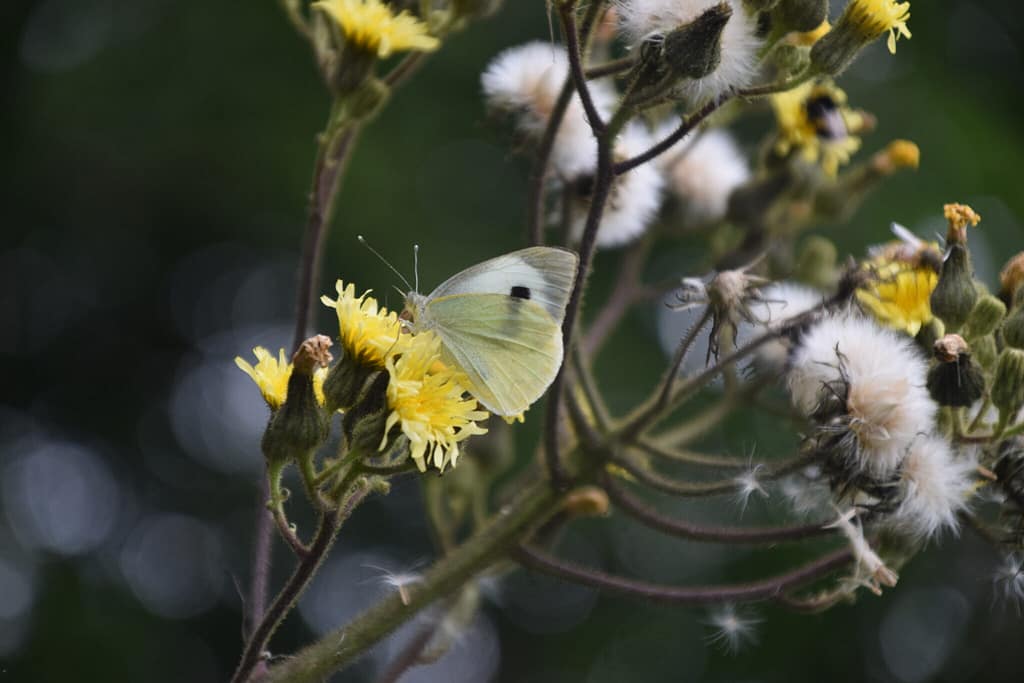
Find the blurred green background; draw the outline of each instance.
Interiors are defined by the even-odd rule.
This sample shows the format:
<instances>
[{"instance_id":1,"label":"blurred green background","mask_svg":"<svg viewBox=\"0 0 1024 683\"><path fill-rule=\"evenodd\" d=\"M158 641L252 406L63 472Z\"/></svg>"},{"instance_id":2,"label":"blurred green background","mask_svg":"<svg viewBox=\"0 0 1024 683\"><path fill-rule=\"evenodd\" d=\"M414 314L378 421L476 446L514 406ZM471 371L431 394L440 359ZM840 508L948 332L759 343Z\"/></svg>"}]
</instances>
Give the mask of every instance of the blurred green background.
<instances>
[{"instance_id":1,"label":"blurred green background","mask_svg":"<svg viewBox=\"0 0 1024 683\"><path fill-rule=\"evenodd\" d=\"M3 4L4 213L0 257L0 498L0 681L226 681L241 649L240 620L261 461L258 440L266 415L257 393L231 361L257 344L275 348L288 344L297 258L316 132L328 105L305 45L296 38L274 2L210 3L187 0L52 0ZM770 608L759 610L758 643L730 657L708 642L705 611L658 608L595 595L523 574L483 585L487 607L450 656L403 679L407 681L884 681L1019 681L1024 671L1021 615L991 602L994 553L967 533L915 558L896 589L820 616L798 617ZM340 276L397 304L391 275L354 240L363 233L403 270L411 270L411 244L421 244L421 278L427 288L463 266L523 244L525 161L508 147L508 133L488 123L479 93L479 72L501 48L549 36L541 0L508 0L499 15L453 37L362 135L344 185L326 256L323 292ZM1016 0L913 2L910 41L901 41L895 58L877 44L841 81L853 104L875 113L880 121L862 156L898 137L915 140L923 151L920 171L897 175L875 193L851 223L826 229L843 251L860 255L867 244L884 240L892 219L926 235L942 230L941 204L967 201L985 217L974 250L979 272L992 283L1000 262L1023 247L1021 178L1024 13ZM274 642L274 652L288 652L350 617L386 589L381 577L424 567L432 554L414 481L359 509L318 582ZM578 525L562 550L573 557L649 579L681 583L752 577L794 561L793 551L743 553L667 540L618 518ZM598 365L613 406L625 409L643 394L662 366L652 308L632 314ZM795 442L764 417L732 425L709 443L733 454L790 449ZM339 680L369 681L409 635L404 631ZM619 254L601 253L589 305L599 307ZM771 122L758 116L741 125L741 139L751 152ZM734 507L677 506L685 514L736 516ZM539 410L518 435L522 457L529 456ZM658 257L661 270L686 262L690 255L666 250ZM756 499L744 519L756 522L767 506ZM278 547L275 584L290 564ZM332 334L332 318L324 308L317 329Z\"/></svg>"}]
</instances>

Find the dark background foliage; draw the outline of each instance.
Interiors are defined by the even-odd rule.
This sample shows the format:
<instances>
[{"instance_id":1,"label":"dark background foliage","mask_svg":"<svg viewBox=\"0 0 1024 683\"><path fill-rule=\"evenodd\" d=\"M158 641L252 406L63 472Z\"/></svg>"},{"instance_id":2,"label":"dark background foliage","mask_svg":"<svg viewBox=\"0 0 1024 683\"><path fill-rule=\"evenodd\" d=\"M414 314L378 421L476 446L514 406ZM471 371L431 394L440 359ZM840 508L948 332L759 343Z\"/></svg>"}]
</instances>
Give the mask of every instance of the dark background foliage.
<instances>
[{"instance_id":1,"label":"dark background foliage","mask_svg":"<svg viewBox=\"0 0 1024 683\"><path fill-rule=\"evenodd\" d=\"M288 342L296 265L314 142L328 105L307 53L272 2L210 3L191 0L47 0L2 8L4 214L0 252L0 681L216 681L226 679L241 648L239 586L246 586L265 411L250 381L233 367L232 358L258 344L276 348ZM483 581L486 610L445 661L409 675L408 681L620 681L1021 680L1020 615L991 601L995 554L967 533L915 558L896 589L820 616L798 617L769 608L757 612L759 643L730 658L708 643L707 614L607 599L519 573L504 582ZM452 38L365 132L356 150L327 251L323 291L340 275L396 303L392 278L353 238L363 232L404 270L411 270L411 244L421 243L421 277L427 287L460 268L523 243L525 163L509 149L506 132L487 122L479 94L478 73L500 48L549 36L540 1L509 0L500 15ZM852 222L823 230L852 254L886 237L889 220L899 220L925 235L940 230L942 202L969 201L984 217L974 255L985 278L1022 245L1021 102L1024 14L1015 0L916 0L910 25L915 35L891 57L877 44L842 81L853 103L877 114L879 129L865 141L865 154L900 136L922 146L921 170L899 175L873 195ZM284 653L349 617L383 590L385 573L415 571L432 556L415 481L362 508L345 530L323 575L273 644ZM562 552L619 571L676 583L752 578L799 558L795 550L739 552L666 540L618 519L580 524ZM641 396L662 366L651 309L630 316L599 363L601 380L614 407L625 408ZM708 443L728 453L785 451L796 442L762 416L739 421ZM344 680L368 680L408 633L382 646ZM598 306L619 256L600 254L590 306ZM674 504L681 513L736 519L736 507ZM771 123L764 115L743 123L740 136L751 151ZM660 252L656 268L678 270L694 256L672 245ZM518 432L520 457L530 457L536 416ZM290 561L278 547L274 580L281 581ZM767 505L755 499L743 520L758 521ZM332 334L330 311L320 310L317 329Z\"/></svg>"}]
</instances>

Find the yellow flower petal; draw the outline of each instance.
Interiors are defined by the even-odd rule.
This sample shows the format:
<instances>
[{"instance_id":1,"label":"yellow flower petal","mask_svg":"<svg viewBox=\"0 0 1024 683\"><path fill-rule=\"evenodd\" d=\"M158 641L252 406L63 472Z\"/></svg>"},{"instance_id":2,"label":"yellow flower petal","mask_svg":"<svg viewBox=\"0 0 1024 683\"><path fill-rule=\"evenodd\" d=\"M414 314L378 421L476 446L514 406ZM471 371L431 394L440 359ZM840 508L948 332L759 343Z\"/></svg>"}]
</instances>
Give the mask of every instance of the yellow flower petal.
<instances>
[{"instance_id":1,"label":"yellow flower petal","mask_svg":"<svg viewBox=\"0 0 1024 683\"><path fill-rule=\"evenodd\" d=\"M389 356L402 353L408 346L411 336L404 333L397 314L379 306L377 301L369 296L371 289L356 297L354 284L346 285L339 279L335 285L339 297L335 300L323 295L322 304L336 309L339 325L339 339L346 355L355 359L361 364L384 369L386 360Z\"/></svg>"},{"instance_id":2,"label":"yellow flower petal","mask_svg":"<svg viewBox=\"0 0 1024 683\"><path fill-rule=\"evenodd\" d=\"M399 51L432 51L440 45L438 39L430 35L427 25L405 10L395 15L389 6L380 0L323 0L312 5L327 14L336 22L347 41L382 58Z\"/></svg>"},{"instance_id":3,"label":"yellow flower petal","mask_svg":"<svg viewBox=\"0 0 1024 683\"><path fill-rule=\"evenodd\" d=\"M292 364L288 362L284 348L280 349L277 359L265 347L254 347L253 352L257 359L256 366L252 365L241 357L235 357L236 366L251 377L260 390L265 401L272 410L277 410L286 401L288 384L293 368ZM313 374L313 385L317 400L322 406L324 402L323 385L327 372L327 368L320 368Z\"/></svg>"}]
</instances>

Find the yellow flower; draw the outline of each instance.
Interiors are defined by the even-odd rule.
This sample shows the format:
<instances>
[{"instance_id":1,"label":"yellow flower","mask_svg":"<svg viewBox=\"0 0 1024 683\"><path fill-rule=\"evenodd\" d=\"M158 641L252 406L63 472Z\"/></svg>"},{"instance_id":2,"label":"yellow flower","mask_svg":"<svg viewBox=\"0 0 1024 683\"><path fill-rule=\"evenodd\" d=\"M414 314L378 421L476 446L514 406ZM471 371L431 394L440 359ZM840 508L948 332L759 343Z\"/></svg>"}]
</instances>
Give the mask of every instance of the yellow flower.
<instances>
[{"instance_id":1,"label":"yellow flower","mask_svg":"<svg viewBox=\"0 0 1024 683\"><path fill-rule=\"evenodd\" d=\"M855 292L857 299L880 323L914 336L919 332L922 326L929 323L933 317L930 305L930 297L938 282L938 274L932 266L924 262L917 262L894 259L877 259L866 264L872 275L871 280Z\"/></svg>"},{"instance_id":2,"label":"yellow flower","mask_svg":"<svg viewBox=\"0 0 1024 683\"><path fill-rule=\"evenodd\" d=\"M279 355L276 359L265 347L254 347L253 352L257 359L257 364L253 366L241 357L236 357L235 362L238 367L252 378L259 388L264 399L270 408L276 411L286 401L288 382L294 367L287 360L284 348L280 349ZM327 372L327 368L320 368L313 373L313 385L318 402L322 405L324 401L323 385Z\"/></svg>"},{"instance_id":3,"label":"yellow flower","mask_svg":"<svg viewBox=\"0 0 1024 683\"><path fill-rule=\"evenodd\" d=\"M778 125L778 139L775 145L775 153L785 155L796 149L808 163L820 163L823 170L829 177L835 177L840 164L848 163L851 155L860 148L860 139L849 133L863 126L862 115L846 106L846 93L829 82L816 83L808 82L789 90L772 96L771 101Z\"/></svg>"},{"instance_id":4,"label":"yellow flower","mask_svg":"<svg viewBox=\"0 0 1024 683\"><path fill-rule=\"evenodd\" d=\"M831 30L832 26L826 18L817 28L810 31L804 32L791 32L786 38L786 42L791 45L805 47L809 47L813 45Z\"/></svg>"},{"instance_id":5,"label":"yellow flower","mask_svg":"<svg viewBox=\"0 0 1024 683\"><path fill-rule=\"evenodd\" d=\"M395 51L432 51L440 45L438 39L428 34L428 26L405 10L395 15L389 6L380 0L322 0L312 5L329 15L337 24L348 42L381 58L385 58Z\"/></svg>"},{"instance_id":6,"label":"yellow flower","mask_svg":"<svg viewBox=\"0 0 1024 683\"><path fill-rule=\"evenodd\" d=\"M440 362L440 339L429 331L414 336L408 349L399 356L389 356L386 361L389 378L387 397L390 412L385 425L385 435L380 446L381 451L387 446L387 433L397 424L410 442L411 455L421 472L431 465L442 471L450 463L454 468L459 454L459 443L472 435L486 433L486 429L476 423L488 418L488 412L477 409L477 400L465 397L466 389L459 382L457 373Z\"/></svg>"},{"instance_id":7,"label":"yellow flower","mask_svg":"<svg viewBox=\"0 0 1024 683\"><path fill-rule=\"evenodd\" d=\"M896 2L896 0L850 0L839 22L849 22L851 27L866 40L873 40L885 33L889 33L887 44L890 53L895 53L897 38L901 36L910 39L911 35L908 26L910 2Z\"/></svg>"},{"instance_id":8,"label":"yellow flower","mask_svg":"<svg viewBox=\"0 0 1024 683\"><path fill-rule=\"evenodd\" d=\"M401 353L410 344L411 335L404 334L397 314L379 306L377 300L369 296L371 289L356 297L354 285L338 280L336 284L338 299L334 301L325 295L321 298L322 304L336 309L340 331L339 338L346 356L365 366L371 366L384 369L387 357Z\"/></svg>"}]
</instances>

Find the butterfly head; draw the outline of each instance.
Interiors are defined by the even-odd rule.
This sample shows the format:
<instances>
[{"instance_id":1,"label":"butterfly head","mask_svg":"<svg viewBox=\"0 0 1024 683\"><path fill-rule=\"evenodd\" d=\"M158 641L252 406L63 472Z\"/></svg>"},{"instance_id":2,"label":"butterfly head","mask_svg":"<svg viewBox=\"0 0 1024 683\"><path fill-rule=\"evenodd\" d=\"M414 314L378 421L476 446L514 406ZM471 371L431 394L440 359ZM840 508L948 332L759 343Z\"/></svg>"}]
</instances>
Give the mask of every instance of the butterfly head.
<instances>
[{"instance_id":1,"label":"butterfly head","mask_svg":"<svg viewBox=\"0 0 1024 683\"><path fill-rule=\"evenodd\" d=\"M414 290L410 290L405 296L404 309L399 318L402 322L404 327L413 332L419 331L424 320L423 312L428 301L428 297Z\"/></svg>"}]
</instances>

